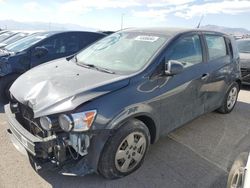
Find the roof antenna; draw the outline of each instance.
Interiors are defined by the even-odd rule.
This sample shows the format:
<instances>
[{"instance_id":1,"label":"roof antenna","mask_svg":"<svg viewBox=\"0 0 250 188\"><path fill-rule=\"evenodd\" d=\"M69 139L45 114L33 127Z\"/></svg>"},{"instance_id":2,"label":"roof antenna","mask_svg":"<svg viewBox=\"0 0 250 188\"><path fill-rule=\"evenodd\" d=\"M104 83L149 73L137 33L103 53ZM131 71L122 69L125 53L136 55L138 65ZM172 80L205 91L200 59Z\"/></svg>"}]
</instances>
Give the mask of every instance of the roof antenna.
<instances>
[{"instance_id":1,"label":"roof antenna","mask_svg":"<svg viewBox=\"0 0 250 188\"><path fill-rule=\"evenodd\" d=\"M204 17L204 14L202 14L202 15L197 26L197 28L200 28L201 23Z\"/></svg>"}]
</instances>

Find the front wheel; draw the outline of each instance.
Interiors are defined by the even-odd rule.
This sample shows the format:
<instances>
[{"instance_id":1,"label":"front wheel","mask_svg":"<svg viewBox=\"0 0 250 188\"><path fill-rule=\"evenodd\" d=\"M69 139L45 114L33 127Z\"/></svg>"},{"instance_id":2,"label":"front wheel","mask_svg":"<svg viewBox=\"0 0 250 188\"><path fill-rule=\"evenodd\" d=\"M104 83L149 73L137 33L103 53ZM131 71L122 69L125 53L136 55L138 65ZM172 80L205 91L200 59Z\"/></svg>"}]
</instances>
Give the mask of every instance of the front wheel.
<instances>
[{"instance_id":1,"label":"front wheel","mask_svg":"<svg viewBox=\"0 0 250 188\"><path fill-rule=\"evenodd\" d=\"M239 90L239 84L235 82L235 84L234 82L230 88L229 88L228 92L227 92L222 105L217 111L224 114L230 113L234 108L236 104L238 96Z\"/></svg>"},{"instance_id":2,"label":"front wheel","mask_svg":"<svg viewBox=\"0 0 250 188\"><path fill-rule=\"evenodd\" d=\"M105 146L99 164L99 171L105 178L112 179L119 178L130 174L139 168L143 162L146 153L150 142L150 135L148 129L144 123L136 119L132 119L127 122L120 128L114 134L108 141Z\"/></svg>"}]
</instances>

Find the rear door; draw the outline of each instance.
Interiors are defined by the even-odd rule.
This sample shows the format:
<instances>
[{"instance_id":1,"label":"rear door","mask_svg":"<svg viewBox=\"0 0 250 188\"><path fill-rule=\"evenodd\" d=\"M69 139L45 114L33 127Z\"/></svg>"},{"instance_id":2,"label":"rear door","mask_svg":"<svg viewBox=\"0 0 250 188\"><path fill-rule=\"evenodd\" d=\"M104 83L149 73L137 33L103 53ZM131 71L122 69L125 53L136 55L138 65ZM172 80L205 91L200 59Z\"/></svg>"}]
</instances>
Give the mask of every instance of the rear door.
<instances>
[{"instance_id":1,"label":"rear door","mask_svg":"<svg viewBox=\"0 0 250 188\"><path fill-rule=\"evenodd\" d=\"M166 51L166 63L170 60L176 60L180 62L184 65L184 71L181 73L172 77L163 77L160 81L160 93L163 93L160 95L161 105L161 121L162 127L161 132L164 133L169 132L178 127L200 115L204 113L204 100L205 98L204 91L202 91L203 84L205 83L204 78L206 78L207 73L208 65L205 61L204 54L204 45L202 42L201 37L199 33L189 33L181 36L172 43Z\"/></svg>"},{"instance_id":2,"label":"rear door","mask_svg":"<svg viewBox=\"0 0 250 188\"><path fill-rule=\"evenodd\" d=\"M222 35L218 34L206 33L204 33L204 38L207 48L208 55L209 73L209 77L206 84L204 86L203 90L207 91L206 92L205 111L208 112L212 111L220 107L222 103L229 84L231 78L231 74L233 70L233 62L232 47L230 50L229 45L232 45L226 42L226 38Z\"/></svg>"}]
</instances>

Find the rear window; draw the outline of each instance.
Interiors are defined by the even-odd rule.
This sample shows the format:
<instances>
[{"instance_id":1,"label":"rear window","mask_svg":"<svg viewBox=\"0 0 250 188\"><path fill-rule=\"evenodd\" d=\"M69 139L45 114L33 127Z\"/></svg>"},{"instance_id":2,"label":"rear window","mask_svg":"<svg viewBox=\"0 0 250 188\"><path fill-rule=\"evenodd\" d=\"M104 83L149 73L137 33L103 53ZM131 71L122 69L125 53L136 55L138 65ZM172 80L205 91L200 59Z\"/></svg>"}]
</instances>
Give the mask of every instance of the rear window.
<instances>
[{"instance_id":1,"label":"rear window","mask_svg":"<svg viewBox=\"0 0 250 188\"><path fill-rule=\"evenodd\" d=\"M209 56L209 60L212 60L217 59L223 57L227 55L227 51L226 44L224 38L225 37L213 35L205 35L205 38L207 43Z\"/></svg>"}]
</instances>

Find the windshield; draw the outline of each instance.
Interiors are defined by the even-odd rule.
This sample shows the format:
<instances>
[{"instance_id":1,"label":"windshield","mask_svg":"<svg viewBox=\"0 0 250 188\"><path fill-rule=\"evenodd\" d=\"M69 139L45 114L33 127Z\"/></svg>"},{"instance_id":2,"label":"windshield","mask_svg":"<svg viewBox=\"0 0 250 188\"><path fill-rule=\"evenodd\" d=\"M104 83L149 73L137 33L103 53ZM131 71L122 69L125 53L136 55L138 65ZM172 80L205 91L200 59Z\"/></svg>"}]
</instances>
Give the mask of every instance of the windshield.
<instances>
[{"instance_id":1,"label":"windshield","mask_svg":"<svg viewBox=\"0 0 250 188\"><path fill-rule=\"evenodd\" d=\"M42 40L48 37L49 35L49 33L36 33L38 34L34 34L19 40L6 46L5 49L9 51L16 52L20 52L27 49L28 48Z\"/></svg>"},{"instance_id":2,"label":"windshield","mask_svg":"<svg viewBox=\"0 0 250 188\"><path fill-rule=\"evenodd\" d=\"M0 42L1 42L13 35L14 35L14 32L9 32L11 31L7 32L6 32L0 35Z\"/></svg>"},{"instance_id":3,"label":"windshield","mask_svg":"<svg viewBox=\"0 0 250 188\"><path fill-rule=\"evenodd\" d=\"M17 41L20 40L20 39L25 37L26 36L28 35L25 33L19 33L15 35L14 36L7 39L2 42L2 43L7 44L7 45Z\"/></svg>"},{"instance_id":4,"label":"windshield","mask_svg":"<svg viewBox=\"0 0 250 188\"><path fill-rule=\"evenodd\" d=\"M130 73L136 72L143 68L154 54L160 49L167 40L167 36L135 32L122 32L113 34L95 43L78 54L76 57L77 60L80 65L90 65L110 70L114 72L125 73L125 74Z\"/></svg>"},{"instance_id":5,"label":"windshield","mask_svg":"<svg viewBox=\"0 0 250 188\"><path fill-rule=\"evenodd\" d=\"M239 40L238 42L237 40L238 48L240 53L250 53L250 40Z\"/></svg>"}]
</instances>

